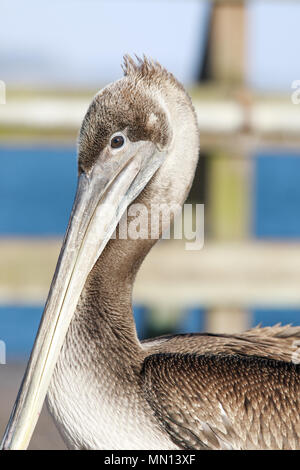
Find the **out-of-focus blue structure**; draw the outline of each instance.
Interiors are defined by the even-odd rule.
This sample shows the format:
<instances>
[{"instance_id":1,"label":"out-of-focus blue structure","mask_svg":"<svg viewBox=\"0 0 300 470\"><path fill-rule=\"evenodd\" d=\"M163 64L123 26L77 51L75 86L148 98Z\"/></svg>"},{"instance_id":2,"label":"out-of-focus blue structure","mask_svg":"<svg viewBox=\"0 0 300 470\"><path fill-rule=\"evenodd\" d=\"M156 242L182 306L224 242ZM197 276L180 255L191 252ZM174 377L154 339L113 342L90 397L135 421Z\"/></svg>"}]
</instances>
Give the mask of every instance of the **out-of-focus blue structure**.
<instances>
[{"instance_id":1,"label":"out-of-focus blue structure","mask_svg":"<svg viewBox=\"0 0 300 470\"><path fill-rule=\"evenodd\" d=\"M62 236L66 229L76 189L77 170L76 153L75 148L51 148L26 146L21 148L11 147L0 147L0 162L3 176L0 187L0 236Z\"/></svg>"},{"instance_id":2,"label":"out-of-focus blue structure","mask_svg":"<svg viewBox=\"0 0 300 470\"><path fill-rule=\"evenodd\" d=\"M254 193L253 218L254 222L253 231L255 236L260 239L300 239L300 233L300 152L298 153L287 151L282 153L275 150L258 154L255 159L254 168Z\"/></svg>"}]
</instances>

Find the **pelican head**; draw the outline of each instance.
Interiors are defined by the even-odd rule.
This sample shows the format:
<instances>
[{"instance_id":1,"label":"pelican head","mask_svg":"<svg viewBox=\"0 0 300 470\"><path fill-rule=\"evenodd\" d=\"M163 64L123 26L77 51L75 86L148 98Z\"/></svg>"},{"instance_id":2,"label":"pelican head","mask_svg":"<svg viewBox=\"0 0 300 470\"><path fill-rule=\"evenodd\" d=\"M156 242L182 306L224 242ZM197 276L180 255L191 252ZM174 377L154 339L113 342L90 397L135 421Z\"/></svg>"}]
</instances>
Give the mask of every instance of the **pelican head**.
<instances>
[{"instance_id":1,"label":"pelican head","mask_svg":"<svg viewBox=\"0 0 300 470\"><path fill-rule=\"evenodd\" d=\"M78 186L70 219L39 329L19 394L2 442L2 449L26 449L28 445L44 401L55 365L80 296L90 272L104 250L128 206L138 199L148 204L166 202L183 204L191 185L198 157L199 138L195 114L191 101L181 84L159 64L146 59L134 61L129 56L125 56L123 68L124 77L101 90L94 98L84 118L80 132L78 147Z\"/></svg>"}]
</instances>

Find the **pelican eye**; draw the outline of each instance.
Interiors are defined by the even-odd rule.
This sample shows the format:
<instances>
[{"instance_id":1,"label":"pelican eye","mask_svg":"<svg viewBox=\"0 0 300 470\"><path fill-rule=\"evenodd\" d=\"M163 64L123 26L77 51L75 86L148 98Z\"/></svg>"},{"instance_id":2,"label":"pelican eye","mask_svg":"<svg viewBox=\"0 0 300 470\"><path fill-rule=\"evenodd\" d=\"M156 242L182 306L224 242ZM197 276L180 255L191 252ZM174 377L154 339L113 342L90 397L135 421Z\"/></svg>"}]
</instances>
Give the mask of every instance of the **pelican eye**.
<instances>
[{"instance_id":1,"label":"pelican eye","mask_svg":"<svg viewBox=\"0 0 300 470\"><path fill-rule=\"evenodd\" d=\"M113 136L112 135L110 142L111 147L114 149L120 149L125 143L125 139L123 135L121 134L117 134Z\"/></svg>"}]
</instances>

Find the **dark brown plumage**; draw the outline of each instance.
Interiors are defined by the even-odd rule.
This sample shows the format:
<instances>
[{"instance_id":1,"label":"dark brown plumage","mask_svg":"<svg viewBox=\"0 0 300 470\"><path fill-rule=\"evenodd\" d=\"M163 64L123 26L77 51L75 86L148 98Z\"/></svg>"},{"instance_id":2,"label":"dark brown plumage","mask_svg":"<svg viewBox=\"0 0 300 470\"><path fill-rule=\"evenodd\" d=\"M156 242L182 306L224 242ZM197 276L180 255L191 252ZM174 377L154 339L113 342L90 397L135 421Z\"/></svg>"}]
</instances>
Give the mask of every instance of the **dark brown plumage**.
<instances>
[{"instance_id":1,"label":"dark brown plumage","mask_svg":"<svg viewBox=\"0 0 300 470\"><path fill-rule=\"evenodd\" d=\"M247 355L206 354L202 355L192 354L168 353L148 356L143 363L144 388L147 401L153 409L158 420L175 443L183 449L299 449L300 435L300 366L278 360Z\"/></svg>"},{"instance_id":2,"label":"dark brown plumage","mask_svg":"<svg viewBox=\"0 0 300 470\"><path fill-rule=\"evenodd\" d=\"M166 146L171 132L166 115L150 94L146 96L137 85L141 80L155 83L159 80L169 80L175 85L180 86L175 78L158 64L151 64L147 59L139 65L135 64L130 57L126 56L124 60L124 67L125 77L122 82L117 82L103 89L93 100L87 112L80 130L79 141L79 153L78 162L80 170L88 171L96 161L100 153L107 144L110 136L118 130L128 129L128 136L132 142L143 140L153 142L162 147ZM149 123L149 117L152 113L157 119L155 123Z\"/></svg>"}]
</instances>

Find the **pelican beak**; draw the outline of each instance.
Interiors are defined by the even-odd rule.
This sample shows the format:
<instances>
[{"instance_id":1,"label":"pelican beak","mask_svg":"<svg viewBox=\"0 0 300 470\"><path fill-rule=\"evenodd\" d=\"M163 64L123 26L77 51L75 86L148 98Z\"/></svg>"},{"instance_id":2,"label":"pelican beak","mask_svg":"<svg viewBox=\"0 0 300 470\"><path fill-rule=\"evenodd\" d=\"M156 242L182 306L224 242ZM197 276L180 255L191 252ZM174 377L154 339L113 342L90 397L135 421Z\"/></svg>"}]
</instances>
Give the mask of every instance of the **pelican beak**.
<instances>
[{"instance_id":1,"label":"pelican beak","mask_svg":"<svg viewBox=\"0 0 300 470\"><path fill-rule=\"evenodd\" d=\"M106 160L103 164L99 160L88 174L83 173L79 177L76 195L70 219L35 342L27 368L8 424L1 445L1 449L27 449L40 413L62 345L88 275L107 244L126 208L138 195L150 180L165 158L166 154L158 150L153 143L146 141L132 143L130 150L119 159Z\"/></svg>"}]
</instances>

